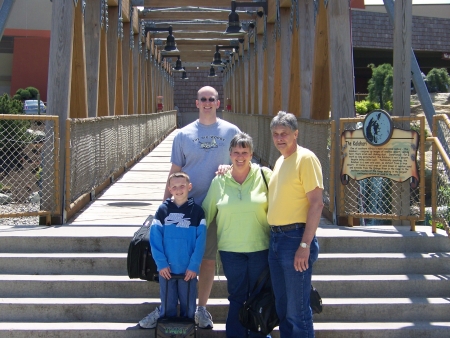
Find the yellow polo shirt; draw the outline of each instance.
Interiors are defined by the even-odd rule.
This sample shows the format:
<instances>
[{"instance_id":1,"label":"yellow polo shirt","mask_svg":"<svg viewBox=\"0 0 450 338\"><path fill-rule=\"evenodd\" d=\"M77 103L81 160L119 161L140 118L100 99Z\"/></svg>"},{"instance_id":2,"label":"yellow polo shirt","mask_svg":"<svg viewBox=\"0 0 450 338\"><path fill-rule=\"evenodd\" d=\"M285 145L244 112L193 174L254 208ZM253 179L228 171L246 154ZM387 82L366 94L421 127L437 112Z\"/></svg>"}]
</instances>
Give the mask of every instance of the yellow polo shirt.
<instances>
[{"instance_id":1,"label":"yellow polo shirt","mask_svg":"<svg viewBox=\"0 0 450 338\"><path fill-rule=\"evenodd\" d=\"M316 155L308 149L297 146L297 151L285 159L282 155L276 162L269 184L268 204L269 204L267 217L269 225L285 225L300 222L306 222L309 204L306 194L318 187L323 189L323 178L321 165Z\"/></svg>"}]
</instances>

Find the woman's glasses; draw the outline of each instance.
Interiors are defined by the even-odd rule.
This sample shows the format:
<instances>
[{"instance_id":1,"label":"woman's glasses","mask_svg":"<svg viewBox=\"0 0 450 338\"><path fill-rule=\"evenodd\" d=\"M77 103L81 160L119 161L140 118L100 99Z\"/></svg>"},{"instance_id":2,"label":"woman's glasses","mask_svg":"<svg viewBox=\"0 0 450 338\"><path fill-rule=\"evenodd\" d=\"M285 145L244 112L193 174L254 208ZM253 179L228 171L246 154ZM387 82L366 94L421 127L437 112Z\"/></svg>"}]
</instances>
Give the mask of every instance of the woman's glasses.
<instances>
[{"instance_id":1,"label":"woman's glasses","mask_svg":"<svg viewBox=\"0 0 450 338\"><path fill-rule=\"evenodd\" d=\"M215 102L216 99L213 97L209 97L208 99L204 97L203 96L200 100L201 102L205 102L207 101L211 102Z\"/></svg>"}]
</instances>

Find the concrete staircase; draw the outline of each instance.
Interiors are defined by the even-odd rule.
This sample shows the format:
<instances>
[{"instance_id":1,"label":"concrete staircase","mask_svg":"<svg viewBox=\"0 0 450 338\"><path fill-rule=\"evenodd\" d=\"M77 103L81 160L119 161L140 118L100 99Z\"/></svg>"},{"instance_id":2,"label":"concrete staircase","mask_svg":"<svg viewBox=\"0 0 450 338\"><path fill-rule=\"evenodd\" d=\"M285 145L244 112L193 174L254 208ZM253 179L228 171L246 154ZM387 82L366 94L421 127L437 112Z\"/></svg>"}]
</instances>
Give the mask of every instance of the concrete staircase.
<instances>
[{"instance_id":1,"label":"concrete staircase","mask_svg":"<svg viewBox=\"0 0 450 338\"><path fill-rule=\"evenodd\" d=\"M153 337L153 330L139 329L137 322L159 304L159 287L157 283L128 279L126 271L126 251L136 226L63 226L47 228L27 229L16 228L0 229L0 337ZM450 239L443 233L432 235L429 228L425 231L410 232L407 228L376 227L343 228L331 226L321 226L318 232L321 249L319 260L314 267L313 283L323 298L324 312L315 316L316 337L450 337ZM225 337L224 326L228 305L225 277L216 278L208 308L215 321L214 330L198 330L198 337ZM279 337L279 332L274 332L272 337Z\"/></svg>"}]
</instances>

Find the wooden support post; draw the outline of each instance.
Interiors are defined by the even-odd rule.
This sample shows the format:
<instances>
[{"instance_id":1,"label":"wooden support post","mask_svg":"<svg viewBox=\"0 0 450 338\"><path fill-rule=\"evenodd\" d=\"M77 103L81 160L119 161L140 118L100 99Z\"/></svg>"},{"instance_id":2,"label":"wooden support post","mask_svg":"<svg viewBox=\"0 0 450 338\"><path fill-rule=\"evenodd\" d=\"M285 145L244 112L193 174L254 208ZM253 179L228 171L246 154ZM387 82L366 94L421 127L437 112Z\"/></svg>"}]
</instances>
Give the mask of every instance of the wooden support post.
<instances>
[{"instance_id":1,"label":"wooden support post","mask_svg":"<svg viewBox=\"0 0 450 338\"><path fill-rule=\"evenodd\" d=\"M108 115L113 116L115 113L115 106L116 100L115 96L116 92L117 62L118 36L118 26L119 22L118 18L119 14L118 10L118 6L108 6L108 19L109 25L107 33L107 47L108 69L108 75L109 111Z\"/></svg>"},{"instance_id":2,"label":"wooden support post","mask_svg":"<svg viewBox=\"0 0 450 338\"><path fill-rule=\"evenodd\" d=\"M394 19L393 70L393 115L406 117L410 116L411 74L412 20L412 0L396 0L394 6ZM395 210L402 216L407 216L410 212L410 200L411 196L410 192L409 181L407 180L401 184L402 187L395 192L398 198L393 201ZM392 223L396 225L409 225L409 220L399 220ZM407 121L401 126L405 129L409 129L409 123ZM415 224L411 220L411 229L413 229Z\"/></svg>"},{"instance_id":3,"label":"wooden support post","mask_svg":"<svg viewBox=\"0 0 450 338\"><path fill-rule=\"evenodd\" d=\"M85 38L86 62L87 84L88 112L88 117L96 117L97 115L98 102L99 80L100 52L100 39L101 41L100 32L100 1L87 1L86 3L84 23L85 23Z\"/></svg>"},{"instance_id":4,"label":"wooden support post","mask_svg":"<svg viewBox=\"0 0 450 338\"><path fill-rule=\"evenodd\" d=\"M275 63L276 47L276 43L274 35L276 30L275 24L271 23L267 23L267 43L266 48L264 52L264 66L263 70L264 74L263 93L263 115L274 115L273 107L274 95L273 97L274 89Z\"/></svg>"},{"instance_id":5,"label":"wooden support post","mask_svg":"<svg viewBox=\"0 0 450 338\"><path fill-rule=\"evenodd\" d=\"M88 117L87 90L86 65L85 48L84 39L85 41L84 30L84 20L82 10L82 6L77 6L74 10L74 22L72 36L69 42L73 44L73 60L71 54L71 73L70 98L69 103L70 105L69 118L84 118ZM49 67L50 70L53 67ZM50 81L49 83L49 89L50 87ZM55 87L53 90L57 90Z\"/></svg>"},{"instance_id":6,"label":"wooden support post","mask_svg":"<svg viewBox=\"0 0 450 338\"><path fill-rule=\"evenodd\" d=\"M281 21L277 21L273 26L274 30L273 35L272 41L273 39L274 50L272 50L273 58L273 64L271 68L273 69L273 88L272 103L271 107L269 111L269 115L275 115L281 110L282 106L282 85L281 81L282 71L282 55L281 32ZM278 19L281 20L281 18Z\"/></svg>"},{"instance_id":7,"label":"wooden support post","mask_svg":"<svg viewBox=\"0 0 450 338\"><path fill-rule=\"evenodd\" d=\"M115 115L124 115L124 109L123 86L123 62L122 58L123 52L123 39L120 38L118 42L117 55L117 60L116 64L117 68L116 73L115 98L115 102L114 109Z\"/></svg>"},{"instance_id":8,"label":"wooden support post","mask_svg":"<svg viewBox=\"0 0 450 338\"><path fill-rule=\"evenodd\" d=\"M291 33L290 35L291 39L290 56L290 68L289 66L290 73L288 79L290 80L289 89L289 98L287 111L297 116L301 116L300 106L301 102L300 103L301 98L300 79L303 76L300 72L300 66L301 58L300 60L299 28L299 24L294 15L294 20Z\"/></svg>"},{"instance_id":9,"label":"wooden support post","mask_svg":"<svg viewBox=\"0 0 450 338\"><path fill-rule=\"evenodd\" d=\"M354 102L353 79L352 47L350 29L350 10L348 0L334 0L328 2L329 53L330 61L331 87L331 117L338 123L341 117L353 117L355 114ZM339 191L340 183L340 165L335 165L334 179L335 191ZM340 164L340 147L336 146L334 156L337 164ZM339 214L343 201L337 198L336 201L337 211L337 215L336 219L340 219ZM332 136L336 145L340 144L340 135L339 132Z\"/></svg>"},{"instance_id":10,"label":"wooden support post","mask_svg":"<svg viewBox=\"0 0 450 338\"><path fill-rule=\"evenodd\" d=\"M312 83L311 118L318 120L325 120L330 118L331 96L330 74L329 47L328 38L329 34L328 29L328 12L323 1L319 1L318 13L316 19L315 33L314 56L313 78Z\"/></svg>"},{"instance_id":11,"label":"wooden support post","mask_svg":"<svg viewBox=\"0 0 450 338\"><path fill-rule=\"evenodd\" d=\"M57 198L59 198L61 209L55 211L52 218L52 224L56 224L60 225L65 223L65 185L64 180L66 148L66 120L70 117L69 113L71 97L71 89L73 53L73 48L75 44L74 37L74 26L75 11L80 9L80 5L76 9L73 1L64 1L61 0L52 2L52 13L51 32L49 62L53 67L49 67L47 96L48 108L47 114L59 116L60 144L59 154L60 158L58 169L60 174L60 184Z\"/></svg>"},{"instance_id":12,"label":"wooden support post","mask_svg":"<svg viewBox=\"0 0 450 338\"><path fill-rule=\"evenodd\" d=\"M106 26L104 23L100 34L101 38L100 45L100 58L99 81L98 99L97 116L109 116L109 94L108 83L109 85L108 76L108 68L107 45L107 41Z\"/></svg>"},{"instance_id":13,"label":"wooden support post","mask_svg":"<svg viewBox=\"0 0 450 338\"><path fill-rule=\"evenodd\" d=\"M290 84L291 70L290 66L291 60L291 49L296 47L291 44L290 19L290 8L283 7L280 8L281 22L281 85L281 105L279 110L287 111L293 113L292 111L289 111L290 89ZM296 76L297 78L301 75L297 73Z\"/></svg>"},{"instance_id":14,"label":"wooden support post","mask_svg":"<svg viewBox=\"0 0 450 338\"><path fill-rule=\"evenodd\" d=\"M314 55L314 0L298 0L299 11L299 24L300 58L300 91L301 89L300 98L300 105L301 117L306 118L311 118L311 104L313 63Z\"/></svg>"},{"instance_id":15,"label":"wooden support post","mask_svg":"<svg viewBox=\"0 0 450 338\"><path fill-rule=\"evenodd\" d=\"M129 96L130 74L130 65L132 62L130 56L131 56L130 39L130 22L123 22L123 28L122 53L122 71L123 77L122 81L123 101L123 115L133 114L129 110L129 100L130 100Z\"/></svg>"}]
</instances>

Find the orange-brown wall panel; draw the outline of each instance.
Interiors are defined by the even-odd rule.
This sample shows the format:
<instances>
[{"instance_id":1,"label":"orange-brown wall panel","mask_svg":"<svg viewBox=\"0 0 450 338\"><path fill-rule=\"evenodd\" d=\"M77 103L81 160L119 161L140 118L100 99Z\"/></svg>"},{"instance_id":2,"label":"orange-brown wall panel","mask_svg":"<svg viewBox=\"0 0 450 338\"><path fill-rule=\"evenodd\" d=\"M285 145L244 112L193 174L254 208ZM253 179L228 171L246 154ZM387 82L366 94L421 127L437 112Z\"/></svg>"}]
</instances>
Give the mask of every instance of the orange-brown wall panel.
<instances>
[{"instance_id":1,"label":"orange-brown wall panel","mask_svg":"<svg viewBox=\"0 0 450 338\"><path fill-rule=\"evenodd\" d=\"M364 0L351 0L350 3L351 8L354 8L365 9L365 7Z\"/></svg>"},{"instance_id":2,"label":"orange-brown wall panel","mask_svg":"<svg viewBox=\"0 0 450 338\"><path fill-rule=\"evenodd\" d=\"M15 36L14 43L13 61L11 79L11 95L14 95L17 89L31 86L36 87L39 91L41 96L41 100L46 101L47 99L47 91L49 58L50 38L40 37L19 37Z\"/></svg>"}]
</instances>

